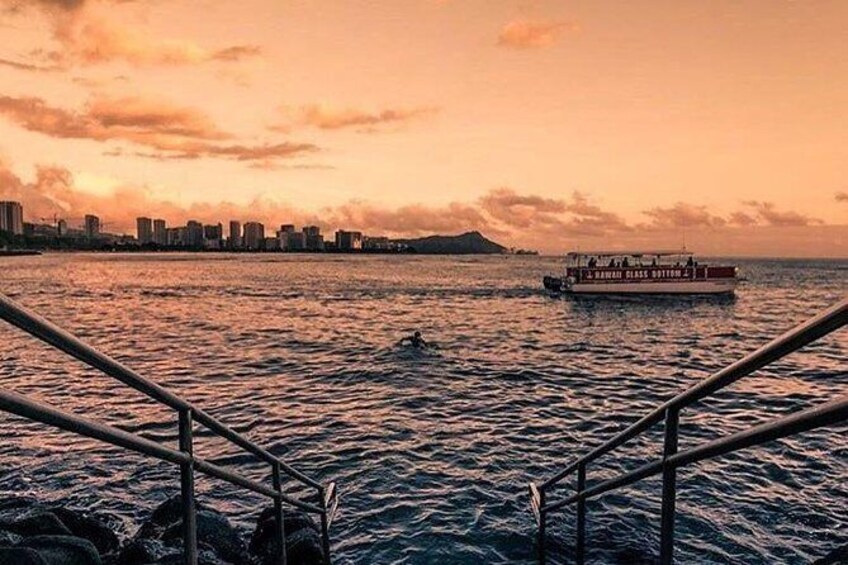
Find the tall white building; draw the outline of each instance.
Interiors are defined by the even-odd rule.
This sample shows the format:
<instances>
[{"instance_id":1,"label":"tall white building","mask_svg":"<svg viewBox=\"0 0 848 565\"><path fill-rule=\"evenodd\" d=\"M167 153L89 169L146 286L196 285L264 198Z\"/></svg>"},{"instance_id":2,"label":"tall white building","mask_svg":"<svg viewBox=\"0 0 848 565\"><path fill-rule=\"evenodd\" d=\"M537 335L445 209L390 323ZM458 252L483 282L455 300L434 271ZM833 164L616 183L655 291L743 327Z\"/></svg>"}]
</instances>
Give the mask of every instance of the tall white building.
<instances>
[{"instance_id":1,"label":"tall white building","mask_svg":"<svg viewBox=\"0 0 848 565\"><path fill-rule=\"evenodd\" d=\"M0 201L0 231L4 231L16 235L21 235L24 233L23 218L23 211L22 206L19 202L9 201Z\"/></svg>"},{"instance_id":2,"label":"tall white building","mask_svg":"<svg viewBox=\"0 0 848 565\"><path fill-rule=\"evenodd\" d=\"M147 244L153 242L153 224L151 219L146 217L139 217L137 220L137 238L140 244Z\"/></svg>"},{"instance_id":3,"label":"tall white building","mask_svg":"<svg viewBox=\"0 0 848 565\"><path fill-rule=\"evenodd\" d=\"M229 247L232 249L237 249L242 246L241 229L241 225L239 221L229 221Z\"/></svg>"},{"instance_id":4,"label":"tall white building","mask_svg":"<svg viewBox=\"0 0 848 565\"><path fill-rule=\"evenodd\" d=\"M244 247L253 250L260 250L264 245L265 236L264 233L264 225L258 222L247 222L244 226L244 235L243 239Z\"/></svg>"},{"instance_id":5,"label":"tall white building","mask_svg":"<svg viewBox=\"0 0 848 565\"><path fill-rule=\"evenodd\" d=\"M99 236L101 227L100 218L94 215L86 215L84 219L84 228L85 234L87 238L94 238Z\"/></svg>"},{"instance_id":6,"label":"tall white building","mask_svg":"<svg viewBox=\"0 0 848 565\"><path fill-rule=\"evenodd\" d=\"M153 219L153 242L159 245L164 246L168 245L167 229L167 225L165 219Z\"/></svg>"}]
</instances>

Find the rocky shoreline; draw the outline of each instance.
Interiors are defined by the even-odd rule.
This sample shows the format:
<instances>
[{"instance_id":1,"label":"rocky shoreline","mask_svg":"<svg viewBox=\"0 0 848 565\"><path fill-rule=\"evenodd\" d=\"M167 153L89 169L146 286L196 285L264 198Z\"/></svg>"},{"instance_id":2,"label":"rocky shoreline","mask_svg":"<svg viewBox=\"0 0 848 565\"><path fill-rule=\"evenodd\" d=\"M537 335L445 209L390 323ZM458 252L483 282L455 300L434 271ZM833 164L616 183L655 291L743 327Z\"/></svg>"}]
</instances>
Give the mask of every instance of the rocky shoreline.
<instances>
[{"instance_id":1,"label":"rocky shoreline","mask_svg":"<svg viewBox=\"0 0 848 565\"><path fill-rule=\"evenodd\" d=\"M7 499L0 503L0 565L182 565L182 521L180 496L175 496L160 504L139 526L132 536L122 536L119 518L111 514L96 512L87 512L24 498ZM273 507L266 508L260 515L252 532L244 532L233 526L223 514L198 503L197 512L198 562L202 565L271 565L276 563L277 545ZM289 511L284 518L288 565L322 565L324 561L319 527L306 513Z\"/></svg>"}]
</instances>

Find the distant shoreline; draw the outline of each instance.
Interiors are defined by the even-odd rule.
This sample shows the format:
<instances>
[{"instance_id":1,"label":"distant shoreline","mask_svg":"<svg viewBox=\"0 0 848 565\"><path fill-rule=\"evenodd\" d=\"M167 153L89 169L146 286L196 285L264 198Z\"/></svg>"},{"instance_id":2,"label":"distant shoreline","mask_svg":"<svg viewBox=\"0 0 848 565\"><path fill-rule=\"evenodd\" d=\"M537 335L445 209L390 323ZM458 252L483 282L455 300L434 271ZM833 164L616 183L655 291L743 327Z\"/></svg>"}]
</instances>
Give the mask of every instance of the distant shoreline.
<instances>
[{"instance_id":1,"label":"distant shoreline","mask_svg":"<svg viewBox=\"0 0 848 565\"><path fill-rule=\"evenodd\" d=\"M269 250L227 250L160 249L156 250L125 248L113 249L57 249L0 251L0 258L8 257L55 255L89 254L160 255L258 255L319 256L323 255L334 256L399 256L403 257L428 256L455 256L532 257L564 259L566 253L493 253L471 252L434 252L362 250L352 251L315 251L305 250L291 251ZM749 261L811 261L848 262L848 257L779 256L729 255L700 255L701 260L727 259Z\"/></svg>"}]
</instances>

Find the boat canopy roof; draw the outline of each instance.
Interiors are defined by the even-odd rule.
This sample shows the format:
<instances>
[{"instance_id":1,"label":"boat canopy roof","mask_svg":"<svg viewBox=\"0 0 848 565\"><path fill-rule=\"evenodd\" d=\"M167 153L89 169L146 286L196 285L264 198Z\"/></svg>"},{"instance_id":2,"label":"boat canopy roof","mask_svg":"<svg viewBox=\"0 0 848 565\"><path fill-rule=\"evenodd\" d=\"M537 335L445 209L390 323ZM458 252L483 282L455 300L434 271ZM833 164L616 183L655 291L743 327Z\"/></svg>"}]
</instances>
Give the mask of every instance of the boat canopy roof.
<instances>
[{"instance_id":1,"label":"boat canopy roof","mask_svg":"<svg viewBox=\"0 0 848 565\"><path fill-rule=\"evenodd\" d=\"M645 250L641 251L597 251L575 252L569 252L566 257L617 257L621 256L640 257L647 256L651 257L662 256L691 256L695 253L685 250Z\"/></svg>"}]
</instances>

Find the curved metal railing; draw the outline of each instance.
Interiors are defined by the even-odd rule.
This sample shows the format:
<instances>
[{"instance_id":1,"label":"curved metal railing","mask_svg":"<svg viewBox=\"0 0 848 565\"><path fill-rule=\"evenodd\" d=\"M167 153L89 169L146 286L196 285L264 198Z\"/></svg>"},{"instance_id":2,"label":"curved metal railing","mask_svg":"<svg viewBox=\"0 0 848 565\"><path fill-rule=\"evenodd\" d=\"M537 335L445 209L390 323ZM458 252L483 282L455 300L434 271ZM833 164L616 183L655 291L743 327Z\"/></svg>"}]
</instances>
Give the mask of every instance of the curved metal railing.
<instances>
[{"instance_id":1,"label":"curved metal railing","mask_svg":"<svg viewBox=\"0 0 848 565\"><path fill-rule=\"evenodd\" d=\"M660 562L665 565L673 562L674 529L676 494L676 472L678 468L735 451L817 428L836 424L848 420L848 394L833 400L700 445L678 453L678 432L680 411L726 387L742 378L843 327L848 323L848 298L844 300L667 401L618 434L571 463L558 473L541 484L529 483L531 508L538 524L537 546L539 562L544 563L546 559L545 543L547 515L572 504L577 504L576 561L582 565L585 557L585 540L586 500L651 476L663 474L661 521ZM663 457L617 477L586 487L587 465L646 431L664 419L664 436ZM548 502L548 490L576 471L576 491L568 497Z\"/></svg>"},{"instance_id":2,"label":"curved metal railing","mask_svg":"<svg viewBox=\"0 0 848 565\"><path fill-rule=\"evenodd\" d=\"M176 411L178 415L179 449L170 448L132 433L43 404L11 391L0 389L0 410L178 465L181 471L181 495L184 531L184 560L187 565L197 565L196 509L194 487L194 471L217 478L273 499L279 548L278 562L284 565L286 561L283 502L320 517L323 550L326 562L330 564L329 530L338 506L338 496L335 482L324 485L304 474L194 405L88 345L56 325L0 294L0 318L29 334L138 391L155 401ZM193 431L195 422L270 465L273 483L270 487L195 456L193 452ZM320 502L316 505L285 495L282 488L283 474L317 491Z\"/></svg>"}]
</instances>

